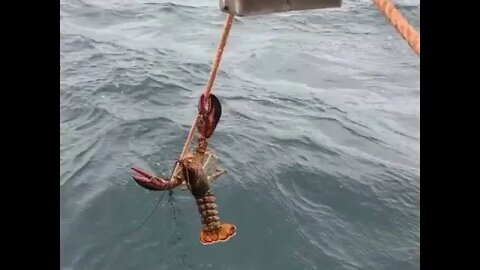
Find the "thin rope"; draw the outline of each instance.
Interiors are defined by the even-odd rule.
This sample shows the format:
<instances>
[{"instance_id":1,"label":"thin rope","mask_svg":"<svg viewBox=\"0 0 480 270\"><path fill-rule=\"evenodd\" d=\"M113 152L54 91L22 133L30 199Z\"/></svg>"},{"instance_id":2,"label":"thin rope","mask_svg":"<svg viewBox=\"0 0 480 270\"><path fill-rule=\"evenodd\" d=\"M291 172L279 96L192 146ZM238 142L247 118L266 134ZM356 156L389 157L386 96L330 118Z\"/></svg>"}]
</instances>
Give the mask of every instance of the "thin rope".
<instances>
[{"instance_id":1,"label":"thin rope","mask_svg":"<svg viewBox=\"0 0 480 270\"><path fill-rule=\"evenodd\" d=\"M212 91L213 85L215 81L218 71L219 66L221 61L228 37L233 23L234 15L229 14L226 18L224 23L224 27L221 39L217 48L217 49L212 67L208 81L204 93L204 97L208 98ZM197 114L193 122L180 156L180 160L184 156L189 148L192 141L199 118L199 114ZM174 167L170 179L174 179L173 178L176 174L178 167L178 161Z\"/></svg>"},{"instance_id":2,"label":"thin rope","mask_svg":"<svg viewBox=\"0 0 480 270\"><path fill-rule=\"evenodd\" d=\"M396 29L407 42L409 45L417 55L420 55L420 36L416 29L415 29L401 13L390 0L372 0L378 8Z\"/></svg>"},{"instance_id":3,"label":"thin rope","mask_svg":"<svg viewBox=\"0 0 480 270\"><path fill-rule=\"evenodd\" d=\"M151 211L150 213L144 221L131 232L133 233L137 231L143 227L150 219L156 211L156 210L161 202L165 194L165 192L163 192L158 198L158 199L154 207Z\"/></svg>"}]
</instances>

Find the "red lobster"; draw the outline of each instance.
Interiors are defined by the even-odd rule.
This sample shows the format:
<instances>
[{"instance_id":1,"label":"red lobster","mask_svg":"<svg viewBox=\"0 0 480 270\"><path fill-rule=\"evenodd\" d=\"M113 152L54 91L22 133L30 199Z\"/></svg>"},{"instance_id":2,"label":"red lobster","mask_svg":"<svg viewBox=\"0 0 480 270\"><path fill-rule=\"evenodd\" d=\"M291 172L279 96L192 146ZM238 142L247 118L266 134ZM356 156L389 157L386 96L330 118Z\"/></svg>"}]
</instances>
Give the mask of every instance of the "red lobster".
<instances>
[{"instance_id":1,"label":"red lobster","mask_svg":"<svg viewBox=\"0 0 480 270\"><path fill-rule=\"evenodd\" d=\"M203 94L199 99L198 108L199 111L197 123L197 130L200 135L196 150L188 152L177 161L179 167L172 179L163 179L148 173L140 168L132 168L134 180L141 186L149 190L163 191L173 189L181 185L187 188L196 200L199 212L201 217L202 227L199 238L201 243L206 244L229 241L236 233L236 225L220 222L219 214L215 203L216 199L211 189L211 183L226 171L216 168L218 158L213 152L207 149L208 144L208 140L213 134L222 114L222 108L220 102L216 96L211 93L207 99Z\"/></svg>"}]
</instances>

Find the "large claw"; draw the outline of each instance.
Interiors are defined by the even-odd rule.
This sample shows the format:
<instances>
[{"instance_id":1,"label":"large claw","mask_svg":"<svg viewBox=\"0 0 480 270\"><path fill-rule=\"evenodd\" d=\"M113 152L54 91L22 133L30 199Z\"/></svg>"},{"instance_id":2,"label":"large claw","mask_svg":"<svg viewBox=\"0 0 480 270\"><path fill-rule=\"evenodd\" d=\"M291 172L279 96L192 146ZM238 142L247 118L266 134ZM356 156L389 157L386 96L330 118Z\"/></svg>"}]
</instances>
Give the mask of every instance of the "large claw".
<instances>
[{"instance_id":1,"label":"large claw","mask_svg":"<svg viewBox=\"0 0 480 270\"><path fill-rule=\"evenodd\" d=\"M213 134L220 119L222 114L222 108L221 104L219 100L216 96L211 93L208 99L202 94L200 97L198 105L198 110L201 117L199 123L197 127L198 132L205 138L210 138Z\"/></svg>"},{"instance_id":2,"label":"large claw","mask_svg":"<svg viewBox=\"0 0 480 270\"><path fill-rule=\"evenodd\" d=\"M166 190L174 188L179 185L173 181L169 181L158 177L146 172L142 169L133 167L132 170L134 171L132 176L133 178L136 182L138 184L142 187L149 190L153 190L157 191L162 190Z\"/></svg>"}]
</instances>

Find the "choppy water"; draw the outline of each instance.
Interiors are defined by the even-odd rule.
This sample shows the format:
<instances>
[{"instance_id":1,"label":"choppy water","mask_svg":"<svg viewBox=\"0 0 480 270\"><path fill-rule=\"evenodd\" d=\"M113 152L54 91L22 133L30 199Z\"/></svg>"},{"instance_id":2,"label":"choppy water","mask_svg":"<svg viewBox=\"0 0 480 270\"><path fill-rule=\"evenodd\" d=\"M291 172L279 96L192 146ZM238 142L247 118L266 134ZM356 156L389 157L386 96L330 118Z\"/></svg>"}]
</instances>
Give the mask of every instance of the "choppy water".
<instances>
[{"instance_id":1,"label":"choppy water","mask_svg":"<svg viewBox=\"0 0 480 270\"><path fill-rule=\"evenodd\" d=\"M131 180L129 167L137 165L166 175L178 156L196 110L196 101L206 82L225 16L218 11L218 1L61 0L60 103L61 269L366 269L419 269L420 254L419 231L420 202L419 59L369 0L344 1L343 8L320 11L299 12L237 19L234 23L215 89L224 106L222 120L211 142L228 174L214 186L222 218L237 225L239 233L230 242L206 247L197 242L200 223L194 202L188 193L180 191L164 196L157 213L140 230L132 232L149 214L159 194L143 190ZM395 2L409 20L419 29L420 6L418 0Z\"/></svg>"}]
</instances>

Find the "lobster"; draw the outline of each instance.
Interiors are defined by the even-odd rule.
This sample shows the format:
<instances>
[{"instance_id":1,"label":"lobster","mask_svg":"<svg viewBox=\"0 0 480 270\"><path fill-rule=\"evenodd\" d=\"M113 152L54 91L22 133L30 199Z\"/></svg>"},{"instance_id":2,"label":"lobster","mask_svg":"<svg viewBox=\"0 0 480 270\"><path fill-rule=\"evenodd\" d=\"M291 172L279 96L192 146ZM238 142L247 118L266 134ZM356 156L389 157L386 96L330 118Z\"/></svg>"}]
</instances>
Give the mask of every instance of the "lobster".
<instances>
[{"instance_id":1,"label":"lobster","mask_svg":"<svg viewBox=\"0 0 480 270\"><path fill-rule=\"evenodd\" d=\"M227 171L217 168L218 158L214 152L208 149L208 139L213 135L222 114L222 108L220 102L217 97L211 94L207 97L203 93L200 97L198 105L197 131L200 135L197 142L197 148L193 151L189 151L178 160L176 164L178 168L171 179L165 179L151 174L140 168L133 167L133 179L142 187L149 190L158 191L170 190L182 186L184 190L188 189L196 201L200 215L202 226L199 237L200 242L205 245L229 241L236 233L236 225L221 222L217 208L216 199L211 187L213 182Z\"/></svg>"}]
</instances>

